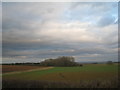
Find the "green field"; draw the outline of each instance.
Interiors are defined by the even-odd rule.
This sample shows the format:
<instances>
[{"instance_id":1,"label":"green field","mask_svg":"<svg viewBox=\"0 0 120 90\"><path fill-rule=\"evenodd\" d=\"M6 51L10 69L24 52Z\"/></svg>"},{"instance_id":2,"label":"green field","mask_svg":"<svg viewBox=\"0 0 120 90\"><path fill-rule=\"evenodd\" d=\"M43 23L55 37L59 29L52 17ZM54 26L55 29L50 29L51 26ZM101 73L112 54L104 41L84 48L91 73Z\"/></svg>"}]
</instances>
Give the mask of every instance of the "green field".
<instances>
[{"instance_id":1,"label":"green field","mask_svg":"<svg viewBox=\"0 0 120 90\"><path fill-rule=\"evenodd\" d=\"M17 73L13 74L3 74L3 79L10 79L25 80L40 80L57 81L55 80L60 81L74 81L76 82L80 80L87 80L102 79L109 79L113 77L116 77L118 72L118 65L114 64L115 65L98 64L95 65L91 64L87 64L89 65L85 65L82 67L55 67L50 69L44 70L40 70L28 72Z\"/></svg>"},{"instance_id":2,"label":"green field","mask_svg":"<svg viewBox=\"0 0 120 90\"><path fill-rule=\"evenodd\" d=\"M22 71L19 73L14 72L5 74L7 73L2 74L2 78L3 82L2 81L3 87L4 88L24 88L59 88L102 88L100 87L109 88L113 88L118 87L118 64L106 65L108 64L85 64L81 67L80 66L76 67L55 67L44 70L39 70L39 69L32 71Z\"/></svg>"}]
</instances>

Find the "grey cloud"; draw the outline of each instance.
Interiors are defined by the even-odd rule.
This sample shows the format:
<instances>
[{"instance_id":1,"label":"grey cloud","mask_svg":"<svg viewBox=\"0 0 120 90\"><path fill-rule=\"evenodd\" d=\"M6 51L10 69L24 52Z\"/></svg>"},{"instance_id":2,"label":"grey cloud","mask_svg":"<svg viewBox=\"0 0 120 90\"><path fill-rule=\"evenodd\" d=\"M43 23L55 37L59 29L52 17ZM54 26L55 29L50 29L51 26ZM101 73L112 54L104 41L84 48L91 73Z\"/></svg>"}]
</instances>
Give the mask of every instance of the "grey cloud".
<instances>
[{"instance_id":1,"label":"grey cloud","mask_svg":"<svg viewBox=\"0 0 120 90\"><path fill-rule=\"evenodd\" d=\"M91 61L89 60L94 61L102 61L113 60L113 58L116 62L117 58L117 53L115 53L116 51L109 50L100 48L90 48L92 49L88 48L86 48L84 49L75 50L73 49L69 50L71 49L65 50L31 50L15 51L10 51L5 54L5 56L6 54L8 58L13 58L11 57L18 59L24 59L24 62L30 61L28 59L30 58L35 59L33 58L37 58L37 61L40 61L40 59L50 58L54 58L62 55L65 56L63 55L68 56L74 56L77 62L78 61Z\"/></svg>"},{"instance_id":2,"label":"grey cloud","mask_svg":"<svg viewBox=\"0 0 120 90\"><path fill-rule=\"evenodd\" d=\"M107 15L105 11L108 11L107 14L109 13L111 8L114 8L110 6L112 5L107 4L108 6L104 4L98 6L98 5L94 3L94 6L92 3L86 4L81 3L79 7L80 2L77 6L72 6L73 3L4 3L3 6L3 57L13 57L20 58L24 58L27 62L28 58L39 58L37 59L46 58L51 58L59 56L79 56L81 57L75 59L78 60L87 60L92 59L96 60L97 58L95 57L99 57L98 61L100 58L104 60L109 60L111 56L116 57L117 51L116 52L117 45L117 41L116 37L117 33L116 26L115 27L113 26L109 27L112 23L114 21L114 17L110 16L111 17L103 16L103 15ZM74 22L74 20L69 22L66 21L66 18L62 19L60 18L65 16L62 14L69 10L70 12L71 18L76 18ZM99 19L100 14L102 16L98 24L99 25L108 27L105 30L104 27L98 27L88 22L92 20L93 22L95 19L95 22L99 20ZM82 22L82 18L84 19L88 18L89 20L84 23ZM89 12L85 10L89 7L91 7ZM102 7L109 7L105 10L102 9L105 9ZM96 12L99 12L100 10L101 14ZM81 22L78 22L80 18ZM70 8L70 4L71 6L71 11ZM107 57L108 54L108 59Z\"/></svg>"},{"instance_id":3,"label":"grey cloud","mask_svg":"<svg viewBox=\"0 0 120 90\"><path fill-rule=\"evenodd\" d=\"M82 57L76 56L76 60L79 62L90 62L88 61L92 62L90 61L97 62L101 62L110 61L108 60L113 61L118 61L118 55L116 54L108 54L110 55L106 54L108 55L102 55L94 57ZM89 59L88 60L88 58L89 58Z\"/></svg>"},{"instance_id":4,"label":"grey cloud","mask_svg":"<svg viewBox=\"0 0 120 90\"><path fill-rule=\"evenodd\" d=\"M95 47L97 48L87 48L75 49L77 48L69 49L60 49L56 48L52 49L51 48L47 49L43 49L33 50L35 49L31 50L30 49L28 50L4 50L3 52L3 56L30 56L28 57L32 56L36 56L39 57L43 56L47 57L45 56L50 55L54 57L55 54L55 56L58 55L56 56L62 55L66 55L70 56L79 55L79 56L89 54L112 54L117 53L117 48L113 49L115 48L112 49L100 47Z\"/></svg>"},{"instance_id":5,"label":"grey cloud","mask_svg":"<svg viewBox=\"0 0 120 90\"><path fill-rule=\"evenodd\" d=\"M109 15L101 17L97 24L98 26L102 27L107 26L111 24L114 24L115 20L115 17Z\"/></svg>"}]
</instances>

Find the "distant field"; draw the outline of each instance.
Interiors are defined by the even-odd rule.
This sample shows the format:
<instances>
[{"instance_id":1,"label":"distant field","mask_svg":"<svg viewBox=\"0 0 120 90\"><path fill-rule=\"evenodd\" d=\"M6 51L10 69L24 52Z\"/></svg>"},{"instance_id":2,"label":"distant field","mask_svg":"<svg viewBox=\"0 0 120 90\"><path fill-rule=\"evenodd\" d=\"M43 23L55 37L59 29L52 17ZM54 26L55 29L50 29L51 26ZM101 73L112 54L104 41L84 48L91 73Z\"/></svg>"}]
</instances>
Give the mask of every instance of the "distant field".
<instances>
[{"instance_id":1,"label":"distant field","mask_svg":"<svg viewBox=\"0 0 120 90\"><path fill-rule=\"evenodd\" d=\"M91 65L85 65L82 67L55 67L51 69L44 70L40 70L28 72L19 73L14 74L10 74L4 75L3 73L3 79L19 79L34 80L54 80L52 81L57 80L59 81L64 80L72 80L72 81L76 80L93 79L101 79L105 78L103 79L108 79L117 75L118 71L117 73L118 68L117 65L113 65L99 64L94 65L90 64ZM2 66L5 68L9 67L9 71L14 71L18 69L19 71L23 70L34 69L43 68L45 67L27 66ZM8 69L2 69L5 70L4 72Z\"/></svg>"},{"instance_id":2,"label":"distant field","mask_svg":"<svg viewBox=\"0 0 120 90\"><path fill-rule=\"evenodd\" d=\"M17 71L24 71L34 69L45 68L41 66L32 66L18 65L3 65L1 66L2 68L2 73L14 72Z\"/></svg>"}]
</instances>

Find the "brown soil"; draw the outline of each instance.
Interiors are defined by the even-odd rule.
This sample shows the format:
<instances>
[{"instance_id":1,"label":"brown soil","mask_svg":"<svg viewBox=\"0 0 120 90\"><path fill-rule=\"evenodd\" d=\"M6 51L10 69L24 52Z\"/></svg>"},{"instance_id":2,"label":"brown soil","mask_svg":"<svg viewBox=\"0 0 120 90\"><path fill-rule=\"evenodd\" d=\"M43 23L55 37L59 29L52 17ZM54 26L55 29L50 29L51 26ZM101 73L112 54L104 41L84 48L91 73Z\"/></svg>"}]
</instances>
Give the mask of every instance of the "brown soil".
<instances>
[{"instance_id":1,"label":"brown soil","mask_svg":"<svg viewBox=\"0 0 120 90\"><path fill-rule=\"evenodd\" d=\"M24 71L34 69L44 68L46 67L38 66L33 66L19 65L2 65L2 73L5 73L19 71Z\"/></svg>"}]
</instances>

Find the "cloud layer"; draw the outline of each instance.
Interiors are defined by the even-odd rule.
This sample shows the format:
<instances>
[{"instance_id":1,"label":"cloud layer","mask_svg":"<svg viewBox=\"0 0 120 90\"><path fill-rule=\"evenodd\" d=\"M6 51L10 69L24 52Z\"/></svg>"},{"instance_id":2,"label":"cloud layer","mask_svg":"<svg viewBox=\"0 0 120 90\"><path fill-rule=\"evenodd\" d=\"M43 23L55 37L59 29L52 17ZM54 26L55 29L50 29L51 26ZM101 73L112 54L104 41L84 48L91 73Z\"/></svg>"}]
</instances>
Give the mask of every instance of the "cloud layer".
<instances>
[{"instance_id":1,"label":"cloud layer","mask_svg":"<svg viewBox=\"0 0 120 90\"><path fill-rule=\"evenodd\" d=\"M3 3L2 10L3 18L2 16L3 22L3 27L2 25L3 31L3 62L27 62L31 61L33 62L37 62L46 58L54 58L58 56L74 56L77 62L78 61L105 61L109 60L116 61L118 60L117 52L118 46L118 27L116 21L118 18L118 13L117 11L118 7L117 3L93 3L95 2L87 3L81 3L83 2L77 3L69 3L71 2L66 3L62 2L56 3L55 2L45 3L40 2L38 3L22 3L18 2L20 3Z\"/></svg>"}]
</instances>

